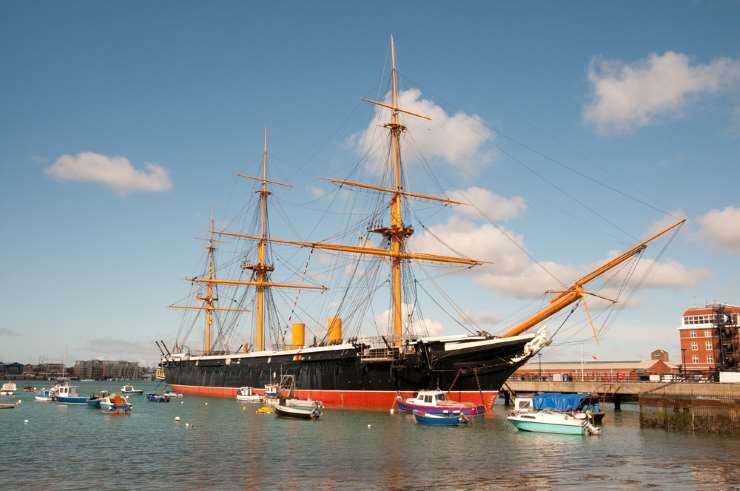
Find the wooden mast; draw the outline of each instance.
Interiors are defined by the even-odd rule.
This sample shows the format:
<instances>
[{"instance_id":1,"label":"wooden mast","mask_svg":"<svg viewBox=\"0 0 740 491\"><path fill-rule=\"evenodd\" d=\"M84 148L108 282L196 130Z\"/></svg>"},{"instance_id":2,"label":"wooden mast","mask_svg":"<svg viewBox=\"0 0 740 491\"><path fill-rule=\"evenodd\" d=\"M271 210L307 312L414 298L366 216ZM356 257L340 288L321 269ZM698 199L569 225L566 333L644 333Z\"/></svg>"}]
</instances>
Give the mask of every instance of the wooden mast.
<instances>
[{"instance_id":1,"label":"wooden mast","mask_svg":"<svg viewBox=\"0 0 740 491\"><path fill-rule=\"evenodd\" d=\"M214 259L217 239L211 233L207 239L195 238L208 241L207 250L208 254L207 261L207 286L205 295L196 295L199 300L203 301L203 305L198 306L190 305L169 305L170 308L180 309L201 310L205 311L205 321L203 339L203 354L210 354L212 346L212 334L213 312L217 311L240 312L244 309L220 308L215 306L215 302L219 299L215 298L213 286L219 282L215 278L215 261ZM214 227L215 223L212 212L210 224L212 230Z\"/></svg>"},{"instance_id":2,"label":"wooden mast","mask_svg":"<svg viewBox=\"0 0 740 491\"><path fill-rule=\"evenodd\" d=\"M607 261L599 267L575 281L571 287L563 291L556 292L558 295L550 301L550 304L524 321L506 331L500 337L509 337L518 335L528 330L537 324L587 295L599 296L584 290L585 285L645 250L649 243L671 231L677 229L685 223L687 219L682 219L660 231L621 254Z\"/></svg>"},{"instance_id":3,"label":"wooden mast","mask_svg":"<svg viewBox=\"0 0 740 491\"><path fill-rule=\"evenodd\" d=\"M398 107L398 82L394 39L391 33L390 40L391 62L391 103L364 98L366 102L391 111L390 121L383 126L389 130L391 150L391 165L392 183L388 188L379 186L335 179L328 180L341 186L362 188L390 194L390 226L369 230L383 235L389 239L389 249L318 242L292 241L266 238L263 234L259 236L215 230L211 232L221 235L258 240L261 244L265 241L340 252L387 257L391 265L391 286L393 339L396 346L401 346L403 337L402 261L417 260L474 266L484 263L474 259L413 252L406 251L405 242L413 233L413 228L404 225L402 213L402 197L408 197L439 202L450 205L465 204L456 201L407 191L403 190L403 174L400 143L401 134L407 129L400 121L400 113L430 121L429 117Z\"/></svg>"},{"instance_id":4,"label":"wooden mast","mask_svg":"<svg viewBox=\"0 0 740 491\"><path fill-rule=\"evenodd\" d=\"M213 285L240 286L254 286L256 290L256 336L255 351L265 351L265 323L266 312L265 289L274 287L316 290L326 290L324 286L301 284L277 283L270 281L269 273L274 271L274 266L268 263L267 252L267 243L274 241L268 235L267 199L272 193L268 189L268 184L286 187L292 186L276 181L267 179L268 139L268 130L264 129L264 135L262 173L261 177L250 176L239 173L240 177L259 182L260 186L255 192L260 195L260 233L256 236L250 235L249 237L258 240L257 260L256 264L246 264L241 267L255 272L254 281L249 281L222 279L216 279L211 275L205 278L194 278L190 281L198 283L207 283L210 289ZM219 233L212 224L211 233ZM245 342L244 351L248 351L249 347ZM232 234L238 237L240 234Z\"/></svg>"}]
</instances>

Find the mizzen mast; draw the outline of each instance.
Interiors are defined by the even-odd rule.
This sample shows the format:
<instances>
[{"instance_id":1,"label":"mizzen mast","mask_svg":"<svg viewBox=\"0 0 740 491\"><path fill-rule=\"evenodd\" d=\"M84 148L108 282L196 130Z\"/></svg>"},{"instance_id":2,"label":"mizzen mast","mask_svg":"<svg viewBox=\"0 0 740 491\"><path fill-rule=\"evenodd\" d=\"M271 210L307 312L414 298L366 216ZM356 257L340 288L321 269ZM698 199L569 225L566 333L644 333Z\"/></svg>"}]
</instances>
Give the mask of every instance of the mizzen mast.
<instances>
[{"instance_id":1,"label":"mizzen mast","mask_svg":"<svg viewBox=\"0 0 740 491\"><path fill-rule=\"evenodd\" d=\"M216 307L215 304L218 299L214 293L214 284L218 284L215 278L215 262L214 258L216 249L216 244L217 240L212 233L206 239L196 238L197 240L208 240L207 250L208 254L207 259L208 282L205 295L196 295L197 299L203 301L203 305L170 305L169 308L181 309L200 310L205 311L205 321L203 339L203 354L210 354L212 347L212 334L213 312L217 311L238 312L243 312L243 309L224 308ZM211 230L215 226L213 215L211 217Z\"/></svg>"}]
</instances>

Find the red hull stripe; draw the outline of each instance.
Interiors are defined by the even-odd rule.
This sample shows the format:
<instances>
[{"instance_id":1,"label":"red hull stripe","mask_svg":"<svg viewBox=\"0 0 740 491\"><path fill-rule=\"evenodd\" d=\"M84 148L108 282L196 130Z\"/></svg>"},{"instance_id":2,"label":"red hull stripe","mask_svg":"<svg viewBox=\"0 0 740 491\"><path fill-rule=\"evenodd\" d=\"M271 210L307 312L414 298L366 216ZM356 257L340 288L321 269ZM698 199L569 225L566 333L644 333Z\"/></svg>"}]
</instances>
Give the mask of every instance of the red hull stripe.
<instances>
[{"instance_id":1,"label":"red hull stripe","mask_svg":"<svg viewBox=\"0 0 740 491\"><path fill-rule=\"evenodd\" d=\"M361 391L323 390L309 390L295 389L296 398L320 400L327 408L354 409L387 410L395 407L395 401L398 393L394 391ZM487 411L491 410L499 391L455 391L447 392L449 399L457 401L483 405ZM197 395L235 398L238 388L228 387L218 387L179 385L171 385L173 391L179 393ZM413 397L415 393L411 391L403 391L399 394L405 399ZM255 394L264 394L264 388L253 388Z\"/></svg>"}]
</instances>

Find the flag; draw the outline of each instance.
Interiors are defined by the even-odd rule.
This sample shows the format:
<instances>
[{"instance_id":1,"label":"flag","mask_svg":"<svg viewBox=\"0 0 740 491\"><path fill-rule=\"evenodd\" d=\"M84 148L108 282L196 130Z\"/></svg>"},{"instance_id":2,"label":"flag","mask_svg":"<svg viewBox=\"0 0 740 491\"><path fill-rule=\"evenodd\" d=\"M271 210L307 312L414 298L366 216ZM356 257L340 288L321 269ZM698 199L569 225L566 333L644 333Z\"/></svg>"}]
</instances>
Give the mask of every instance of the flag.
<instances>
[{"instance_id":1,"label":"flag","mask_svg":"<svg viewBox=\"0 0 740 491\"><path fill-rule=\"evenodd\" d=\"M598 359L596 355L592 354L591 356L593 360L597 360Z\"/></svg>"}]
</instances>

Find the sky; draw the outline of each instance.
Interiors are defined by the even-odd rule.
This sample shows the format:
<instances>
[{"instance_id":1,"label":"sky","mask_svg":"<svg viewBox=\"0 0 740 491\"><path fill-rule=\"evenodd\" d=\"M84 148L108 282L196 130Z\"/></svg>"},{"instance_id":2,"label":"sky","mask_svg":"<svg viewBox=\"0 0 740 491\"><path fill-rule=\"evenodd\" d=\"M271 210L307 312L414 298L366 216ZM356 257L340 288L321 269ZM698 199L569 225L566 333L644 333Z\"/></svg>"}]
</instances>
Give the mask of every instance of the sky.
<instances>
[{"instance_id":1,"label":"sky","mask_svg":"<svg viewBox=\"0 0 740 491\"><path fill-rule=\"evenodd\" d=\"M246 2L58 2L10 1L0 3L0 193L3 287L0 304L0 361L39 362L96 358L137 360L151 365L158 358L154 339L174 343L183 314L166 308L190 291L185 279L199 273L204 249L192 238L205 235L212 210L219 225L233 225L254 193L236 172L258 173L264 128L269 128L270 177L290 182L294 188L274 192L284 214L273 214L272 233L319 241L340 230L360 203L343 198L322 176L377 182L383 170L382 129L387 113L360 100L387 97L389 34L395 33L402 107L431 116L432 122L405 117L404 158L408 189L472 203L476 206L419 211L427 228L417 227L408 248L451 254L436 236L462 254L491 262L470 275L453 274L440 280L464 311L493 333L502 332L523 309L542 304L544 290L559 286L540 266L565 283L674 218L689 220L663 252L661 243L639 264L640 287L595 341L580 311L544 354L544 359L576 359L581 353L601 359L645 359L653 349L665 349L677 360L679 318L687 307L715 301L740 304L740 3L735 1L596 4L589 2L448 3ZM460 329L432 305L423 320L429 332L451 334ZM236 245L226 242L222 252L236 254ZM308 310L327 300L306 300ZM306 256L290 256L298 268Z\"/></svg>"}]
</instances>

